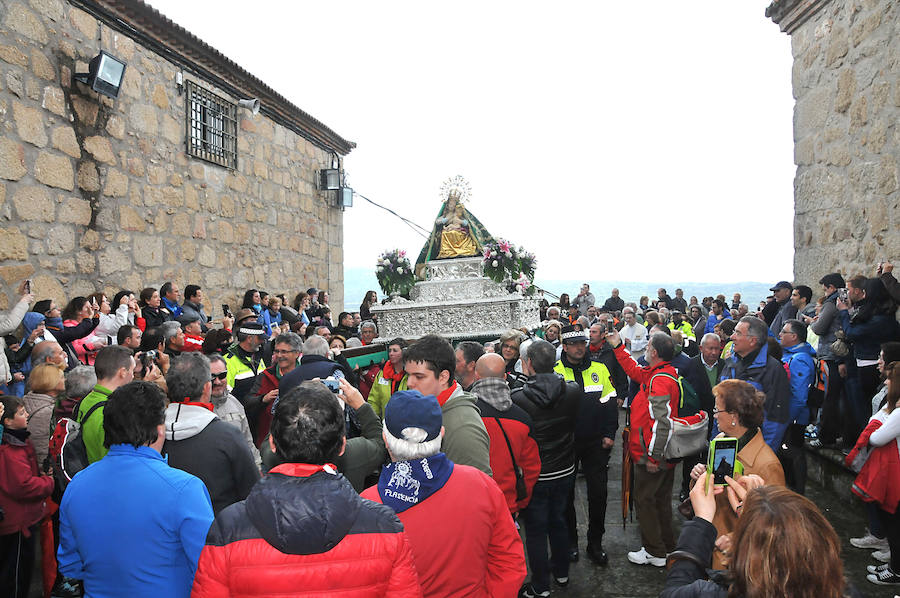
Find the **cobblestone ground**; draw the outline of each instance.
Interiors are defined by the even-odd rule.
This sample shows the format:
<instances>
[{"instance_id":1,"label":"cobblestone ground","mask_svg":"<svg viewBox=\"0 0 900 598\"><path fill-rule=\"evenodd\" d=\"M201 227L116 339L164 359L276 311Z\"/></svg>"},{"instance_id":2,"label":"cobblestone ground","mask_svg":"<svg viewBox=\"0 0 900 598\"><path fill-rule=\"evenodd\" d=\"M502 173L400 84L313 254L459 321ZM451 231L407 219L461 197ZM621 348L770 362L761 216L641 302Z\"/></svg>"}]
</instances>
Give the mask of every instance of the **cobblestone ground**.
<instances>
[{"instance_id":1,"label":"cobblestone ground","mask_svg":"<svg viewBox=\"0 0 900 598\"><path fill-rule=\"evenodd\" d=\"M623 530L621 511L621 438L618 437L610 461L608 488L609 492L604 547L609 555L609 565L605 567L596 566L584 555L587 514L586 490L583 477L579 476L576 482L576 503L582 559L570 567L570 584L565 588L552 588L552 595L571 598L594 597L627 598L649 598L658 596L665 582L666 569L630 564L625 553L641 548L637 519L627 522ZM846 574L862 596L870 598L891 598L900 593L900 587L892 589L875 586L865 580L865 566L876 563L868 551L856 549L849 544L849 538L863 535L866 527L865 515L861 503L848 504L835 495L810 482L807 488L807 496L819 506L841 537ZM679 465L672 497L676 538L684 519L676 512L681 471ZM624 414L620 415L620 426L624 425Z\"/></svg>"}]
</instances>

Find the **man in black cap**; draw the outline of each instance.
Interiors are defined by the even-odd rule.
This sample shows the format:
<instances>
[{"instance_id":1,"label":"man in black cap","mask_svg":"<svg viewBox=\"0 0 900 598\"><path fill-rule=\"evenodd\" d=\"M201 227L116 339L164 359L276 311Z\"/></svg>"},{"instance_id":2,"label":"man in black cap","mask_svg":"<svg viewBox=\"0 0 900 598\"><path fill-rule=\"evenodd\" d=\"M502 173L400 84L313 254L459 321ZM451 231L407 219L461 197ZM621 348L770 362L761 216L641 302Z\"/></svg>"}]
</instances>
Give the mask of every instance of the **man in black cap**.
<instances>
[{"instance_id":1,"label":"man in black cap","mask_svg":"<svg viewBox=\"0 0 900 598\"><path fill-rule=\"evenodd\" d=\"M235 325L235 336L237 343L233 345L224 356L227 367L227 382L233 396L239 400L243 405L248 394L252 388L256 376L265 369L259 350L266 339L265 334L265 329L261 324L244 320L239 326Z\"/></svg>"},{"instance_id":2,"label":"man in black cap","mask_svg":"<svg viewBox=\"0 0 900 598\"><path fill-rule=\"evenodd\" d=\"M587 487L589 520L587 536L587 554L596 564L605 565L609 560L602 546L607 498L607 466L618 425L617 392L611 380L609 370L604 364L591 360L587 350L588 337L574 326L564 326L561 333L563 353L554 370L568 380L576 382L582 393L575 435L576 458L581 464ZM577 523L574 506L574 485L569 497L566 515L570 542L570 560L578 561Z\"/></svg>"},{"instance_id":3,"label":"man in black cap","mask_svg":"<svg viewBox=\"0 0 900 598\"><path fill-rule=\"evenodd\" d=\"M791 305L790 298L793 289L793 285L786 281L779 281L769 290L773 292L774 301L769 302L762 311L763 318L773 333L777 336L786 320L795 318L797 313L796 308Z\"/></svg>"}]
</instances>

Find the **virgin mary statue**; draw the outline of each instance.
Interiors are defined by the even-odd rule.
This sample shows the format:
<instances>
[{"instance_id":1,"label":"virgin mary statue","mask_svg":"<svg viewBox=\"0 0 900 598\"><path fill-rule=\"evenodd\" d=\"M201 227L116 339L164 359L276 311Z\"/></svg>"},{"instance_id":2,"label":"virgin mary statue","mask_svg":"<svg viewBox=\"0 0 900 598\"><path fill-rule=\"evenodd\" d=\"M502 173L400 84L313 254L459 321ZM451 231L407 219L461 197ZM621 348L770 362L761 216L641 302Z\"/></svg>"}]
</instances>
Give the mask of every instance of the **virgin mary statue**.
<instances>
[{"instance_id":1,"label":"virgin mary statue","mask_svg":"<svg viewBox=\"0 0 900 598\"><path fill-rule=\"evenodd\" d=\"M435 260L476 256L480 254L485 244L493 240L481 223L466 209L461 200L463 194L458 185L453 185L446 194L432 232L421 252L416 263L416 273L420 276L424 262Z\"/></svg>"}]
</instances>

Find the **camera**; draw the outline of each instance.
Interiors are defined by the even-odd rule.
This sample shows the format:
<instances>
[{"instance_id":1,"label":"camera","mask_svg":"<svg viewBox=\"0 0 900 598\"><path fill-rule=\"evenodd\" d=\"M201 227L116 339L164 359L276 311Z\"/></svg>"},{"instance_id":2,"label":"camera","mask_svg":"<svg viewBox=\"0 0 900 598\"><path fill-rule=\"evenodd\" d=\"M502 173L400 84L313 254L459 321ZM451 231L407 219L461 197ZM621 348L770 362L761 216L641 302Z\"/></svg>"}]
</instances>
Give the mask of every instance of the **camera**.
<instances>
[{"instance_id":1,"label":"camera","mask_svg":"<svg viewBox=\"0 0 900 598\"><path fill-rule=\"evenodd\" d=\"M837 299L845 303L849 303L849 296L847 288L839 288L837 291Z\"/></svg>"},{"instance_id":2,"label":"camera","mask_svg":"<svg viewBox=\"0 0 900 598\"><path fill-rule=\"evenodd\" d=\"M145 371L148 370L153 363L157 356L157 350L148 350L141 355L140 360L143 367Z\"/></svg>"},{"instance_id":3,"label":"camera","mask_svg":"<svg viewBox=\"0 0 900 598\"><path fill-rule=\"evenodd\" d=\"M232 318L234 317L230 309L228 304L222 304L222 310L224 317Z\"/></svg>"}]
</instances>

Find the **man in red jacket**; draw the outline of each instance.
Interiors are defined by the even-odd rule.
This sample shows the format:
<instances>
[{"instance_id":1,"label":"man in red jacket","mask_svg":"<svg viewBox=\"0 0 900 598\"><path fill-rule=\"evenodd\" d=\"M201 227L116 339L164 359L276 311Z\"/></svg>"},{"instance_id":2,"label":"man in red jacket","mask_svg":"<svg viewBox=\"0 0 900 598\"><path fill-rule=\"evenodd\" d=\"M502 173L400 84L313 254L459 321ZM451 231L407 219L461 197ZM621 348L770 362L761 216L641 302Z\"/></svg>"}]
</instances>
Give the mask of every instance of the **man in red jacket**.
<instances>
[{"instance_id":1,"label":"man in red jacket","mask_svg":"<svg viewBox=\"0 0 900 598\"><path fill-rule=\"evenodd\" d=\"M270 446L283 461L253 487L247 499L221 510L212 525L198 563L192 594L194 598L239 596L348 595L414 597L422 595L407 537L393 510L362 499L333 464L346 445L344 416L336 398L325 385L309 384L296 387L279 398L271 427Z\"/></svg>"},{"instance_id":2,"label":"man in red jacket","mask_svg":"<svg viewBox=\"0 0 900 598\"><path fill-rule=\"evenodd\" d=\"M477 360L475 368L475 381L470 391L479 399L477 404L490 439L490 462L493 478L503 493L513 516L528 505L534 485L541 471L541 462L537 444L532 434L532 417L520 407L513 404L506 380L505 361L499 354L485 354Z\"/></svg>"},{"instance_id":3,"label":"man in red jacket","mask_svg":"<svg viewBox=\"0 0 900 598\"><path fill-rule=\"evenodd\" d=\"M440 451L443 432L441 406L433 395L422 395L418 390L396 392L386 405L383 432L392 462L383 469L377 485L364 490L363 497L389 506L397 512L409 537L424 596L503 598L516 596L527 573L522 542L514 524L502 492L491 478L476 468L453 463Z\"/></svg>"},{"instance_id":4,"label":"man in red jacket","mask_svg":"<svg viewBox=\"0 0 900 598\"><path fill-rule=\"evenodd\" d=\"M652 333L644 357L648 365L641 368L625 349L618 332L614 331L607 335L607 341L614 349L616 359L629 377L641 386L630 406L630 419L631 433L629 447L635 464L633 498L639 522L643 546L637 551L627 553L630 562L641 565L665 566L667 553L675 549L675 539L672 524L672 493L674 477L674 465L667 463L663 455L672 432L672 418L677 417L680 391L676 381L678 374L670 362L674 356L674 343L671 337L663 333Z\"/></svg>"}]
</instances>

